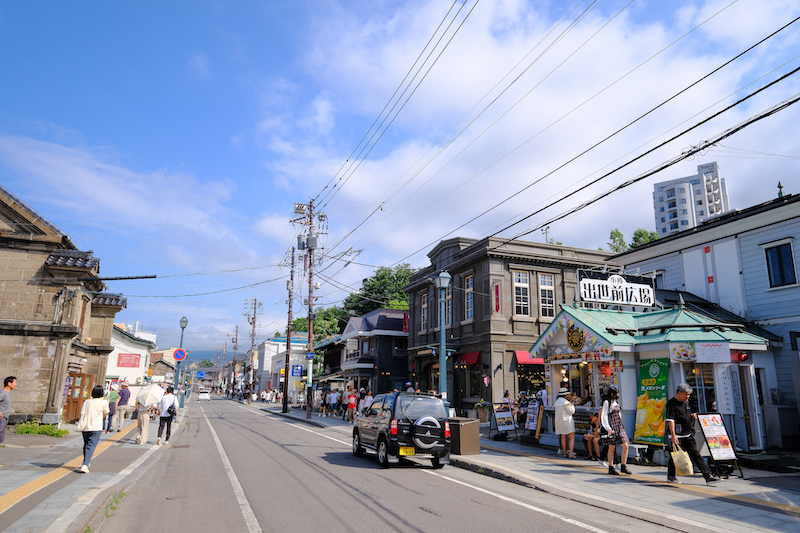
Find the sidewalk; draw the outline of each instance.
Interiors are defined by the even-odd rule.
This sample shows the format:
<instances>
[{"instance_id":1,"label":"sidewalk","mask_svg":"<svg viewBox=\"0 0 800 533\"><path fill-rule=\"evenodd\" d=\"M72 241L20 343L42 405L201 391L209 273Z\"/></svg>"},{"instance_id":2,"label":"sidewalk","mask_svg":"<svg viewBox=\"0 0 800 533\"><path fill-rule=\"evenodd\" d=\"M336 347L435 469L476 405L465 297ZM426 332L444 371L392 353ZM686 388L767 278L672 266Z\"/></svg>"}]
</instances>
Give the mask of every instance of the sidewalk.
<instances>
[{"instance_id":1,"label":"sidewalk","mask_svg":"<svg viewBox=\"0 0 800 533\"><path fill-rule=\"evenodd\" d=\"M33 531L64 532L83 531L87 525L95 526L105 518L105 512L113 500L135 483L162 454L166 446L154 446L158 425L158 419L150 421L148 445L140 445L133 442L137 431L136 421L126 420L121 432L104 433L94 454L89 475L77 473L75 469L82 463L83 439L75 424L62 424L62 428L70 431L63 437L7 433L4 446L0 451L0 532ZM173 426L173 436L177 437L182 430L181 424L184 414L183 409Z\"/></svg>"},{"instance_id":2,"label":"sidewalk","mask_svg":"<svg viewBox=\"0 0 800 533\"><path fill-rule=\"evenodd\" d=\"M586 504L686 532L705 531L724 532L775 531L800 532L800 473L775 473L743 467L744 478L732 477L708 486L700 474L680 478L681 485L666 484L666 467L628 465L633 475L609 476L606 468L593 461L564 459L557 456L554 451L520 444L516 439L504 442L491 440L488 428L481 428L480 455L451 455L451 465L503 479ZM256 404L266 411L312 424L318 427L338 427L347 431L352 426L339 418L314 416L308 421L305 412L290 408L289 413L281 413L280 404Z\"/></svg>"}]
</instances>

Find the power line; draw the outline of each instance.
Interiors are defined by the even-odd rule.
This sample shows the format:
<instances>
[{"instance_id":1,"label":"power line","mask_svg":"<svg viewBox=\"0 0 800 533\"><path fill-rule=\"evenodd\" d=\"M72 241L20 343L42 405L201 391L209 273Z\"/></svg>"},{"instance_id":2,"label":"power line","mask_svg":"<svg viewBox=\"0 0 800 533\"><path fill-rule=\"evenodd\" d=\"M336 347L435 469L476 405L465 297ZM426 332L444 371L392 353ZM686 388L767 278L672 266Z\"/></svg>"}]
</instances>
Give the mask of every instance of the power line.
<instances>
[{"instance_id":1,"label":"power line","mask_svg":"<svg viewBox=\"0 0 800 533\"><path fill-rule=\"evenodd\" d=\"M800 19L800 17L798 17L747 49L721 65L669 98L643 114L598 142L558 166L514 193L460 225L441 237L427 244L419 249L397 261L396 264L405 260L428 248L440 240L450 235L482 217L492 211L496 209L528 189L539 183L556 172L562 169L582 156L596 148L611 138L617 135L667 103L709 77L754 48L764 42ZM704 123L704 121L697 125L688 129L667 141L662 143L626 164L629 164L685 133ZM735 105L749 98L754 94L784 79L787 76L783 76L758 91L739 101ZM498 162L496 161L490 165L471 177L468 181L472 179L486 170ZM557 202L553 202L547 206L522 219L523 220L538 213ZM576 190L580 191L598 181L598 179ZM495 235L513 226L512 224L492 234ZM711 119L730 108L730 107L724 109L720 112L710 117L706 121ZM434 202L430 206L439 201L454 191L451 191ZM513 151L519 149L522 145L518 145ZM575 193L573 192L567 196L563 197L559 201ZM556 122L564 118L567 115L564 115L556 121ZM603 89L603 92L610 87L612 84ZM524 144L530 141L532 139L527 139ZM791 71L789 75L793 74L796 71ZM591 98L596 97L601 91ZM548 128L556 123L553 122ZM647 61L653 58L651 56ZM508 155L507 153L503 158Z\"/></svg>"},{"instance_id":2,"label":"power line","mask_svg":"<svg viewBox=\"0 0 800 533\"><path fill-rule=\"evenodd\" d=\"M625 182L586 202L566 212L561 214L534 228L518 234L514 237L506 240L498 246L505 244L579 211L619 190L623 189L659 172L733 135L739 131L751 125L793 105L800 99L800 95L796 95L720 134L710 140L703 141L698 145L690 148L680 155L654 169ZM799 71L800 67L798 68L722 110L692 127L598 178L590 183L568 194L564 199L581 191L629 165L635 161L716 117L722 113L736 106L759 93L774 84ZM495 233L495 235L520 223L525 220L562 201L563 199L554 202Z\"/></svg>"}]
</instances>

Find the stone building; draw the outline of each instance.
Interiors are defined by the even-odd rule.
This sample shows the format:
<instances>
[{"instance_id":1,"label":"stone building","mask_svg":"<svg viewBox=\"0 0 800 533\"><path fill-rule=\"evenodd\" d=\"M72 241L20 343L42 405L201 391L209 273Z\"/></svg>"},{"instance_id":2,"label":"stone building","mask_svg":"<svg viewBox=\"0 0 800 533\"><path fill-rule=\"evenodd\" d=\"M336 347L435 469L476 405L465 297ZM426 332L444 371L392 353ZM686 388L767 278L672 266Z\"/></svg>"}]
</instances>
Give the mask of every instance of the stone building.
<instances>
[{"instance_id":1,"label":"stone building","mask_svg":"<svg viewBox=\"0 0 800 533\"><path fill-rule=\"evenodd\" d=\"M3 273L0 283L0 376L15 375L19 380L14 393L12 423L35 416L45 422L56 423L64 410L65 418L72 418L90 392L92 384L103 384L109 354L112 350L111 335L115 315L127 305L122 295L105 293L106 286L99 276L99 261L91 251L80 251L66 234L0 185L0 267Z\"/></svg>"},{"instance_id":2,"label":"stone building","mask_svg":"<svg viewBox=\"0 0 800 533\"><path fill-rule=\"evenodd\" d=\"M409 322L408 329L409 379L423 390L439 388L439 359L435 353L439 342L439 293L432 281L441 271L447 271L453 280L445 295L446 348L454 351L448 356L447 385L450 404L460 410L468 410L482 399L499 403L506 389L515 397L521 390L530 391L544 383L544 364L529 355L530 348L559 312L561 304L570 304L578 299L578 269L601 270L606 264L607 252L498 238L478 240L460 237L439 242L428 254L431 264L412 275L405 290L409 296Z\"/></svg>"}]
</instances>

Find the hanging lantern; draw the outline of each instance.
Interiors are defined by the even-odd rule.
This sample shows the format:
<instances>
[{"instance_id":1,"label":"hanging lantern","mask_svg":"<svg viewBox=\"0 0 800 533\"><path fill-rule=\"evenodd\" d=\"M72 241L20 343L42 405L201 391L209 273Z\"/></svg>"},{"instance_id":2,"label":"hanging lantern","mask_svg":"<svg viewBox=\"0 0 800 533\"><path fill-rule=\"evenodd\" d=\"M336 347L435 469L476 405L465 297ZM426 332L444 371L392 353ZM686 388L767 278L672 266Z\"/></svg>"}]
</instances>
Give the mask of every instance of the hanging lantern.
<instances>
[{"instance_id":1,"label":"hanging lantern","mask_svg":"<svg viewBox=\"0 0 800 533\"><path fill-rule=\"evenodd\" d=\"M580 371L578 368L574 368L569 371L570 380L571 379L579 379L580 377Z\"/></svg>"},{"instance_id":2,"label":"hanging lantern","mask_svg":"<svg viewBox=\"0 0 800 533\"><path fill-rule=\"evenodd\" d=\"M611 369L610 365L606 362L604 362L600 364L600 371L601 375L605 377L609 377L611 374Z\"/></svg>"}]
</instances>

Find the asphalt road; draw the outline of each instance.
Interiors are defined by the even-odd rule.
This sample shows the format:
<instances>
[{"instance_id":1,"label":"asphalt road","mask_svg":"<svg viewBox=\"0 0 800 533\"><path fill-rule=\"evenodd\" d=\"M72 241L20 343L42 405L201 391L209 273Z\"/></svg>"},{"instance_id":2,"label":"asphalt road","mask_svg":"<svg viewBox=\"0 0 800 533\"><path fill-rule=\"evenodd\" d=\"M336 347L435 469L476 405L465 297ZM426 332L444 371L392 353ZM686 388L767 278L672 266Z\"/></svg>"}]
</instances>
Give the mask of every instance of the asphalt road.
<instances>
[{"instance_id":1,"label":"asphalt road","mask_svg":"<svg viewBox=\"0 0 800 533\"><path fill-rule=\"evenodd\" d=\"M164 456L124 496L100 529L117 533L151 531L245 532L298 530L326 532L399 531L539 531L543 532L596 531L665 531L666 529L526 488L449 466L435 472L428 463L379 468L373 456L353 457L350 446L349 428L318 428L216 397L209 402L194 403L184 422L187 426Z\"/></svg>"}]
</instances>

